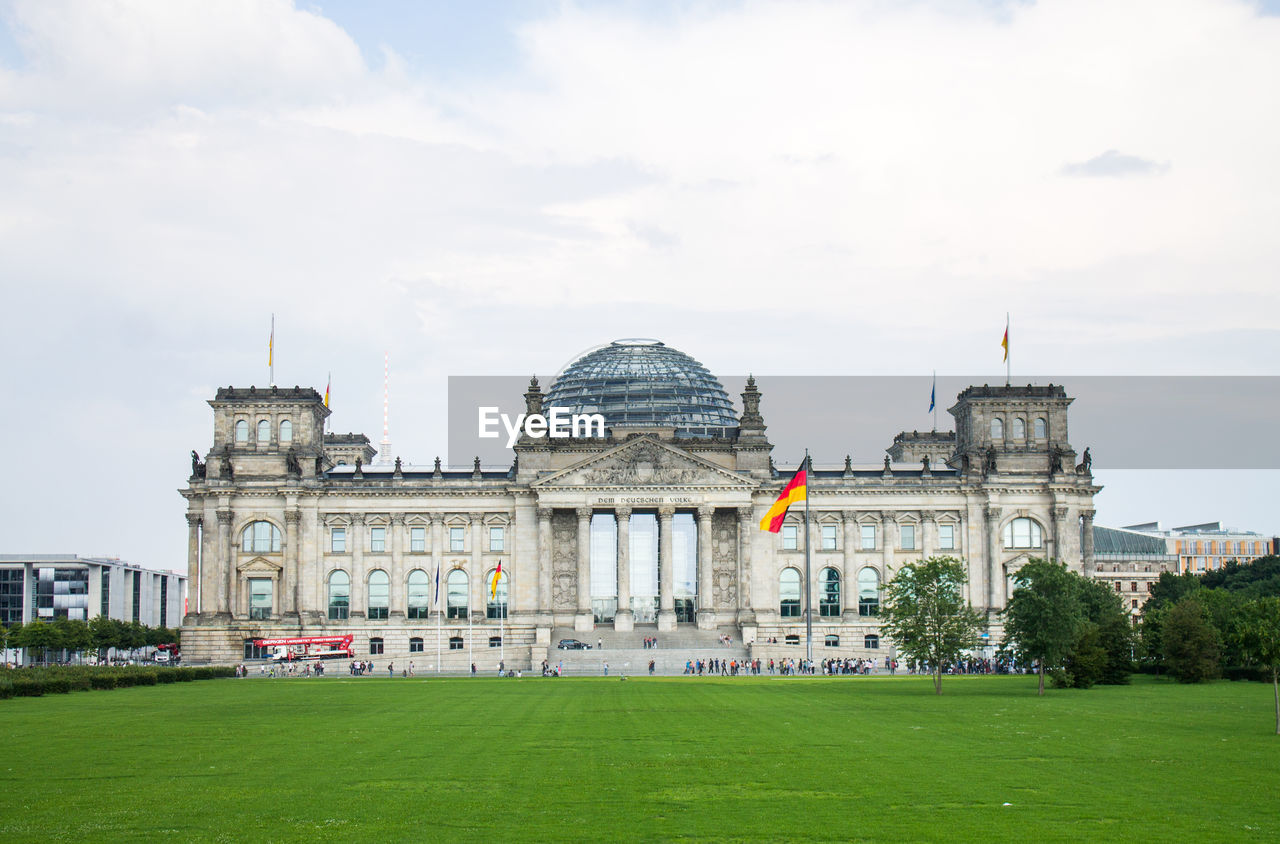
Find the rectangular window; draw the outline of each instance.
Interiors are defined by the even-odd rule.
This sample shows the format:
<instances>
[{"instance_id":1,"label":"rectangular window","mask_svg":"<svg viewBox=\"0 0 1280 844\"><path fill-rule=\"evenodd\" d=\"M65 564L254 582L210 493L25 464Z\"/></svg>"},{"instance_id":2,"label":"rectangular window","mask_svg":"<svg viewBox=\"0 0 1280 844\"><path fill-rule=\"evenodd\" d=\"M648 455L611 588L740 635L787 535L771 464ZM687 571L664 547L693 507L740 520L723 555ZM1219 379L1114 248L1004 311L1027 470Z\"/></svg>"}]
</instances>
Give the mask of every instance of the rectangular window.
<instances>
[{"instance_id":1,"label":"rectangular window","mask_svg":"<svg viewBox=\"0 0 1280 844\"><path fill-rule=\"evenodd\" d=\"M450 527L449 531L450 539L450 552L460 552L464 551L465 535L465 528L461 527Z\"/></svg>"},{"instance_id":2,"label":"rectangular window","mask_svg":"<svg viewBox=\"0 0 1280 844\"><path fill-rule=\"evenodd\" d=\"M955 550L955 525L945 524L938 527L939 533L939 548L942 550Z\"/></svg>"},{"instance_id":3,"label":"rectangular window","mask_svg":"<svg viewBox=\"0 0 1280 844\"><path fill-rule=\"evenodd\" d=\"M423 527L411 527L411 552L416 553L421 553L426 551L426 529Z\"/></svg>"},{"instance_id":4,"label":"rectangular window","mask_svg":"<svg viewBox=\"0 0 1280 844\"><path fill-rule=\"evenodd\" d=\"M22 622L25 580L23 568L0 569L0 624L7 625ZM104 587L107 582L105 574L103 579Z\"/></svg>"},{"instance_id":5,"label":"rectangular window","mask_svg":"<svg viewBox=\"0 0 1280 844\"><path fill-rule=\"evenodd\" d=\"M100 579L101 587L101 601L100 614L104 617L109 617L110 589L110 568L105 566L101 570L101 575Z\"/></svg>"},{"instance_id":6,"label":"rectangular window","mask_svg":"<svg viewBox=\"0 0 1280 844\"><path fill-rule=\"evenodd\" d=\"M369 644L369 655L380 655L384 653L384 643L382 638L371 638Z\"/></svg>"},{"instance_id":7,"label":"rectangular window","mask_svg":"<svg viewBox=\"0 0 1280 844\"><path fill-rule=\"evenodd\" d=\"M132 621L141 622L141 572L132 572L133 578L133 588L132 593L133 597L132 616Z\"/></svg>"},{"instance_id":8,"label":"rectangular window","mask_svg":"<svg viewBox=\"0 0 1280 844\"><path fill-rule=\"evenodd\" d=\"M904 524L899 527L900 535L900 548L903 550L915 550L916 546L915 531L915 525L911 524Z\"/></svg>"},{"instance_id":9,"label":"rectangular window","mask_svg":"<svg viewBox=\"0 0 1280 844\"><path fill-rule=\"evenodd\" d=\"M424 650L424 640L421 638L415 637L410 639L409 644L409 653L422 653Z\"/></svg>"},{"instance_id":10,"label":"rectangular window","mask_svg":"<svg viewBox=\"0 0 1280 844\"><path fill-rule=\"evenodd\" d=\"M345 553L346 549L346 531L344 527L335 527L331 529L331 551L334 553Z\"/></svg>"},{"instance_id":11,"label":"rectangular window","mask_svg":"<svg viewBox=\"0 0 1280 844\"><path fill-rule=\"evenodd\" d=\"M371 528L370 535L370 551L374 553L386 552L386 527L376 526Z\"/></svg>"},{"instance_id":12,"label":"rectangular window","mask_svg":"<svg viewBox=\"0 0 1280 844\"><path fill-rule=\"evenodd\" d=\"M496 553L504 551L505 539L505 528L501 526L492 526L489 531L489 550Z\"/></svg>"},{"instance_id":13,"label":"rectangular window","mask_svg":"<svg viewBox=\"0 0 1280 844\"><path fill-rule=\"evenodd\" d=\"M873 525L861 525L861 546L862 550L875 550L876 546L876 527Z\"/></svg>"},{"instance_id":14,"label":"rectangular window","mask_svg":"<svg viewBox=\"0 0 1280 844\"><path fill-rule=\"evenodd\" d=\"M250 608L249 615L251 620L264 620L269 619L272 613L272 580L268 578L251 578L249 582L250 598Z\"/></svg>"},{"instance_id":15,"label":"rectangular window","mask_svg":"<svg viewBox=\"0 0 1280 844\"><path fill-rule=\"evenodd\" d=\"M798 550L798 526L793 524L784 524L782 528L783 550Z\"/></svg>"},{"instance_id":16,"label":"rectangular window","mask_svg":"<svg viewBox=\"0 0 1280 844\"><path fill-rule=\"evenodd\" d=\"M1118 593L1122 591L1122 583L1118 581L1115 584L1115 589Z\"/></svg>"},{"instance_id":17,"label":"rectangular window","mask_svg":"<svg viewBox=\"0 0 1280 844\"><path fill-rule=\"evenodd\" d=\"M822 527L822 550L837 550L837 542L838 526L833 524L824 524Z\"/></svg>"},{"instance_id":18,"label":"rectangular window","mask_svg":"<svg viewBox=\"0 0 1280 844\"><path fill-rule=\"evenodd\" d=\"M161 576L160 581L160 621L159 623L161 627L167 627L168 580L168 576Z\"/></svg>"}]
</instances>

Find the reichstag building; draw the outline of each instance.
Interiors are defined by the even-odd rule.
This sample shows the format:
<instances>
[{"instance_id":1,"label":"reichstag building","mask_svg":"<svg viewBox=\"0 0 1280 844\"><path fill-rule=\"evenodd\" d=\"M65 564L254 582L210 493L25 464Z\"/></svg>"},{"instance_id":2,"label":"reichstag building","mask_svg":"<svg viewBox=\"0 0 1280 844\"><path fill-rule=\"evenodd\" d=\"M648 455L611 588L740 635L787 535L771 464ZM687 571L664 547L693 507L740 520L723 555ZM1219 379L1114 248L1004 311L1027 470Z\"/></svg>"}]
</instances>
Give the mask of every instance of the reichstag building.
<instances>
[{"instance_id":1,"label":"reichstag building","mask_svg":"<svg viewBox=\"0 0 1280 844\"><path fill-rule=\"evenodd\" d=\"M535 378L522 397L529 415L557 407L606 417L605 437L538 438L521 435L507 471L458 470L378 463L367 436L325 434L328 407L314 388L220 388L213 400L213 443L204 457L193 451L188 501L190 602L183 628L183 654L190 662L237 662L251 655L255 638L350 635L358 658L435 665L438 641L444 669L539 666L562 636L594 641L599 634L633 648L650 636L693 643L727 635L757 658L804 656L804 546L810 542L814 657L886 657L893 644L881 636L877 615L883 584L906 562L945 552L968 562L970 602L988 613L990 641L996 642L1011 575L1029 556L1052 556L1091 574L1094 484L1086 456L1080 463L1068 439L1068 396L1061 386L974 386L964 390L950 409L955 431L898 434L880 468L818 469L809 476L810 531L802 537L802 512L794 506L779 534L761 531L758 523L796 467L773 467L761 392L750 379L736 408L718 380L692 357L656 341L617 341L590 352L566 368L545 393Z\"/></svg>"}]
</instances>

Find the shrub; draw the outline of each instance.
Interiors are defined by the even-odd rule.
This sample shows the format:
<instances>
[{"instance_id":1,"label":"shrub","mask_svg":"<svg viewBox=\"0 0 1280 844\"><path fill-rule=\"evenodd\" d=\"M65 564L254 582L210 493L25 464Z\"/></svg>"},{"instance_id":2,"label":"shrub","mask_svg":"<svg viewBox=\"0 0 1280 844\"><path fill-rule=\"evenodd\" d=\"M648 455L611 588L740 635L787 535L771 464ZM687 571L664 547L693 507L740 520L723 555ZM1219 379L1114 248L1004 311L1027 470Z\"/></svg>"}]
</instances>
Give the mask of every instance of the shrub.
<instances>
[{"instance_id":1,"label":"shrub","mask_svg":"<svg viewBox=\"0 0 1280 844\"><path fill-rule=\"evenodd\" d=\"M17 677L12 681L13 689L15 696L41 696L44 692L44 685L42 681L29 677Z\"/></svg>"},{"instance_id":2,"label":"shrub","mask_svg":"<svg viewBox=\"0 0 1280 844\"><path fill-rule=\"evenodd\" d=\"M157 673L154 671L144 671L136 673L136 685L157 685L158 681Z\"/></svg>"},{"instance_id":3,"label":"shrub","mask_svg":"<svg viewBox=\"0 0 1280 844\"><path fill-rule=\"evenodd\" d=\"M71 684L67 677L54 675L43 679L44 692L50 694L64 694L71 692Z\"/></svg>"},{"instance_id":4,"label":"shrub","mask_svg":"<svg viewBox=\"0 0 1280 844\"><path fill-rule=\"evenodd\" d=\"M111 673L105 672L95 673L90 677L91 688L96 689L109 690L117 687L117 676Z\"/></svg>"},{"instance_id":5,"label":"shrub","mask_svg":"<svg viewBox=\"0 0 1280 844\"><path fill-rule=\"evenodd\" d=\"M163 669L156 672L157 679L160 684L171 684L177 681L177 678L173 670Z\"/></svg>"},{"instance_id":6,"label":"shrub","mask_svg":"<svg viewBox=\"0 0 1280 844\"><path fill-rule=\"evenodd\" d=\"M14 691L13 682L8 679L0 679L0 699L7 699L14 696Z\"/></svg>"},{"instance_id":7,"label":"shrub","mask_svg":"<svg viewBox=\"0 0 1280 844\"><path fill-rule=\"evenodd\" d=\"M180 682L189 682L197 679L193 668L187 667L174 668L174 672L175 678Z\"/></svg>"}]
</instances>

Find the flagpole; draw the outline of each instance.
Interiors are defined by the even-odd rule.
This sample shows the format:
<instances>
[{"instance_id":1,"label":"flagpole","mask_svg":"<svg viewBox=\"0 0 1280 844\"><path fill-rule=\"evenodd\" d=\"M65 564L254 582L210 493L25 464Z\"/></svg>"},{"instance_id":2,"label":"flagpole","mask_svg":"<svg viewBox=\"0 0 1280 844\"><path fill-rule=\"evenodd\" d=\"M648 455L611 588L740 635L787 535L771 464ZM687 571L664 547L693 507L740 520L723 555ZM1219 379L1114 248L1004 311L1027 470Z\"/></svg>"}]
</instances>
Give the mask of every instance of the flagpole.
<instances>
[{"instance_id":1,"label":"flagpole","mask_svg":"<svg viewBox=\"0 0 1280 844\"><path fill-rule=\"evenodd\" d=\"M435 589L435 601L437 620L437 674L442 673L441 639L442 635L442 613L439 608L439 586L440 566L438 562L437 567Z\"/></svg>"},{"instance_id":2,"label":"flagpole","mask_svg":"<svg viewBox=\"0 0 1280 844\"><path fill-rule=\"evenodd\" d=\"M933 385L931 395L931 402L934 418L933 431L937 432L937 418L936 395L936 369L933 372Z\"/></svg>"},{"instance_id":3,"label":"flagpole","mask_svg":"<svg viewBox=\"0 0 1280 844\"><path fill-rule=\"evenodd\" d=\"M1009 312L1006 313L1006 347L1005 351L1006 365L1006 386L1011 386L1011 357L1010 350L1011 342L1009 339L1009 329L1010 327Z\"/></svg>"},{"instance_id":4,"label":"flagpole","mask_svg":"<svg viewBox=\"0 0 1280 844\"><path fill-rule=\"evenodd\" d=\"M811 569L810 548L811 544L810 525L810 507L809 503L812 478L811 458L806 447L804 464L806 472L805 483L806 487L804 524L805 546L805 605L807 661L811 669L813 658L811 586Z\"/></svg>"},{"instance_id":5,"label":"flagpole","mask_svg":"<svg viewBox=\"0 0 1280 844\"><path fill-rule=\"evenodd\" d=\"M274 370L274 312L271 315L271 329L269 345L269 380L270 386L275 387Z\"/></svg>"},{"instance_id":6,"label":"flagpole","mask_svg":"<svg viewBox=\"0 0 1280 844\"><path fill-rule=\"evenodd\" d=\"M472 620L473 614L468 600L467 614L468 620L468 651L469 663L467 667L468 676L470 673L470 667L474 664L473 641L474 636L473 631L473 624ZM468 591L470 591L470 587L468 583Z\"/></svg>"}]
</instances>

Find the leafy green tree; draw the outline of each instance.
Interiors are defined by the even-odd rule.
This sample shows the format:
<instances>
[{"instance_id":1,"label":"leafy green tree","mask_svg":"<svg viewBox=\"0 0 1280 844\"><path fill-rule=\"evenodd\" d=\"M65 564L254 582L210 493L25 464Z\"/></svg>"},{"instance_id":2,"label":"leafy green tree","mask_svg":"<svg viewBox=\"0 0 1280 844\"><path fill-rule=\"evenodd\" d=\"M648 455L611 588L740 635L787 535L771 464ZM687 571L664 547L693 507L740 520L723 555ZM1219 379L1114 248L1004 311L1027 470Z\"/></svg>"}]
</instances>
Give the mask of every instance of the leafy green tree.
<instances>
[{"instance_id":1,"label":"leafy green tree","mask_svg":"<svg viewBox=\"0 0 1280 844\"><path fill-rule=\"evenodd\" d=\"M79 656L85 650L92 646L92 635L86 622L77 619L59 618L52 624L56 629L61 648L71 651Z\"/></svg>"},{"instance_id":2,"label":"leafy green tree","mask_svg":"<svg viewBox=\"0 0 1280 844\"><path fill-rule=\"evenodd\" d=\"M18 644L21 640L23 625L21 621L17 621L7 626L0 625L0 645L2 645L4 650L22 647Z\"/></svg>"},{"instance_id":3,"label":"leafy green tree","mask_svg":"<svg viewBox=\"0 0 1280 844\"><path fill-rule=\"evenodd\" d=\"M52 624L41 621L35 621L24 626L21 632L20 647L24 647L30 652L38 652L40 662L47 662L49 650L63 647L59 630Z\"/></svg>"},{"instance_id":4,"label":"leafy green tree","mask_svg":"<svg viewBox=\"0 0 1280 844\"><path fill-rule=\"evenodd\" d=\"M147 642L146 628L137 621L133 621L125 625L122 631L122 640L124 645L131 653L145 646Z\"/></svg>"},{"instance_id":5,"label":"leafy green tree","mask_svg":"<svg viewBox=\"0 0 1280 844\"><path fill-rule=\"evenodd\" d=\"M1079 681L1072 684L1086 689L1095 683L1114 685L1127 684L1133 669L1132 655L1134 642L1132 625L1121 598L1105 584L1084 576L1073 573L1083 614L1088 623L1082 629L1078 637L1077 648L1097 646L1103 653L1103 658L1085 659L1083 654L1067 657L1075 667L1072 673Z\"/></svg>"},{"instance_id":6,"label":"leafy green tree","mask_svg":"<svg viewBox=\"0 0 1280 844\"><path fill-rule=\"evenodd\" d=\"M1038 664L1039 694L1043 696L1046 668L1062 668L1085 622L1077 584L1066 565L1032 557L1014 576L1016 587L1003 614L1005 618L1005 640L1002 646L1014 652L1022 662L1034 661Z\"/></svg>"},{"instance_id":7,"label":"leafy green tree","mask_svg":"<svg viewBox=\"0 0 1280 844\"><path fill-rule=\"evenodd\" d=\"M1163 626L1162 644L1165 662L1182 683L1193 683L1202 682L1220 676L1220 634L1209 621L1206 610L1196 593L1179 600L1170 610Z\"/></svg>"},{"instance_id":8,"label":"leafy green tree","mask_svg":"<svg viewBox=\"0 0 1280 844\"><path fill-rule=\"evenodd\" d=\"M883 629L892 637L898 650L917 662L928 664L931 670L936 694L941 694L942 674L945 664L958 662L964 652L975 645L982 619L963 597L963 586L967 580L963 562L950 556L933 557L903 566L885 588L885 596L880 609Z\"/></svg>"},{"instance_id":9,"label":"leafy green tree","mask_svg":"<svg viewBox=\"0 0 1280 844\"><path fill-rule=\"evenodd\" d=\"M1273 682L1276 712L1276 734L1280 736L1280 597L1265 597L1247 602L1241 609L1234 631L1234 636L1247 663L1261 666L1270 670Z\"/></svg>"},{"instance_id":10,"label":"leafy green tree","mask_svg":"<svg viewBox=\"0 0 1280 844\"><path fill-rule=\"evenodd\" d=\"M104 615L98 615L89 622L90 629L93 641L93 646L97 649L100 658L105 658L110 649L119 647L120 635L118 622Z\"/></svg>"}]
</instances>

